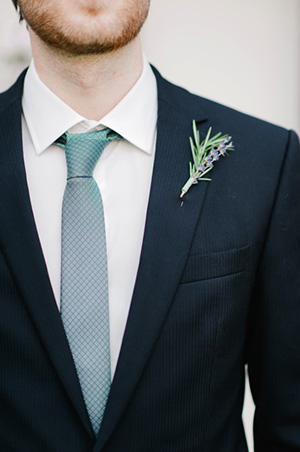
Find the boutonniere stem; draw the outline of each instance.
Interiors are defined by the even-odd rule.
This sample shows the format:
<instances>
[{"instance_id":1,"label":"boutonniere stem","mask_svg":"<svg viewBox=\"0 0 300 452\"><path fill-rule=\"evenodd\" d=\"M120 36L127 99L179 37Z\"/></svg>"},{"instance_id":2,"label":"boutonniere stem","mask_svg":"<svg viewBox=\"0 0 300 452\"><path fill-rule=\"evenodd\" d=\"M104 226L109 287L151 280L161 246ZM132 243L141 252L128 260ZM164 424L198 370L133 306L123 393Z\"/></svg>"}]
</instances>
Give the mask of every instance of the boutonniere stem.
<instances>
[{"instance_id":1,"label":"boutonniere stem","mask_svg":"<svg viewBox=\"0 0 300 452\"><path fill-rule=\"evenodd\" d=\"M211 181L211 178L203 177L212 170L215 162L219 160L221 156L228 155L228 151L233 151L234 147L232 139L229 135L222 135L221 132L211 137L212 127L210 127L204 140L200 142L200 134L196 127L196 123L194 119L193 124L193 132L194 138L190 137L190 143L193 160L189 165L190 177L182 188L180 198L184 196L193 184L197 184L200 181Z\"/></svg>"}]
</instances>

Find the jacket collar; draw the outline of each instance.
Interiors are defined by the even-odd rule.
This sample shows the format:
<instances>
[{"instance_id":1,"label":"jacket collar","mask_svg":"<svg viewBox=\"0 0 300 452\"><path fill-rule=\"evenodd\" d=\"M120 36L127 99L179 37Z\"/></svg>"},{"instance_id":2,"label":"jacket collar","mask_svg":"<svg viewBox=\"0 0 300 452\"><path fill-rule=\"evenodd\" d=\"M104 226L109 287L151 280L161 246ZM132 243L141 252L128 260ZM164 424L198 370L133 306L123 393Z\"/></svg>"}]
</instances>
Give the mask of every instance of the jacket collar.
<instances>
[{"instance_id":1,"label":"jacket collar","mask_svg":"<svg viewBox=\"0 0 300 452\"><path fill-rule=\"evenodd\" d=\"M185 196L183 206L179 198L181 188L188 176L188 163L190 159L189 137L192 133L192 120L197 119L204 129L205 116L194 96L164 80L154 68L158 89L158 109L157 146L141 258L134 292L118 363L102 424L94 452L100 452L110 438L134 392L150 354L157 340L169 310L188 255L195 227L199 218L206 191L206 184L200 184ZM0 108L0 140L1 144L0 167L2 176L0 180L0 245L21 294L60 378L73 404L88 432L93 435L92 429L85 407L75 369L51 288L32 213L28 191L22 151L21 116L21 98L24 72L15 85L1 96L2 104Z\"/></svg>"},{"instance_id":2,"label":"jacket collar","mask_svg":"<svg viewBox=\"0 0 300 452\"><path fill-rule=\"evenodd\" d=\"M207 185L198 184L197 190L192 190L186 195L183 205L179 197L182 187L188 176L188 165L190 157L189 137L192 133L192 119L198 119L198 123L205 121L206 117L192 95L166 82L154 68L158 86L158 121L156 153L141 258L133 297L117 367L100 432L94 452L100 452L108 441L124 412L134 392L150 354L159 336L169 310L188 255L195 227L198 221L205 195Z\"/></svg>"},{"instance_id":3,"label":"jacket collar","mask_svg":"<svg viewBox=\"0 0 300 452\"><path fill-rule=\"evenodd\" d=\"M17 285L18 290L21 295L54 366L73 404L88 432L93 435L92 428L85 407L71 354L57 307L55 301L39 241L30 202L23 157L21 117L22 113L21 102L25 71L19 78L14 86L0 97L0 170L1 174L0 183L0 246L4 257Z\"/></svg>"}]
</instances>

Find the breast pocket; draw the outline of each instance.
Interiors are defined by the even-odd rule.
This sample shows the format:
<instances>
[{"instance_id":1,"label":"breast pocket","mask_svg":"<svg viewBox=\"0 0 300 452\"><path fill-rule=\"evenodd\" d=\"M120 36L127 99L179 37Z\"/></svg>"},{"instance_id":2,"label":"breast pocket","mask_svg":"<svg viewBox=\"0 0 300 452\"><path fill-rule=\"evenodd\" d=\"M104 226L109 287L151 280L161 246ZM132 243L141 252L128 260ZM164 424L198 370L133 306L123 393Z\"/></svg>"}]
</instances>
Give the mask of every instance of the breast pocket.
<instances>
[{"instance_id":1,"label":"breast pocket","mask_svg":"<svg viewBox=\"0 0 300 452\"><path fill-rule=\"evenodd\" d=\"M187 260L180 282L182 284L190 283L204 280L228 276L243 272L247 269L249 262L250 246L246 246L241 248L208 254L192 255Z\"/></svg>"}]
</instances>

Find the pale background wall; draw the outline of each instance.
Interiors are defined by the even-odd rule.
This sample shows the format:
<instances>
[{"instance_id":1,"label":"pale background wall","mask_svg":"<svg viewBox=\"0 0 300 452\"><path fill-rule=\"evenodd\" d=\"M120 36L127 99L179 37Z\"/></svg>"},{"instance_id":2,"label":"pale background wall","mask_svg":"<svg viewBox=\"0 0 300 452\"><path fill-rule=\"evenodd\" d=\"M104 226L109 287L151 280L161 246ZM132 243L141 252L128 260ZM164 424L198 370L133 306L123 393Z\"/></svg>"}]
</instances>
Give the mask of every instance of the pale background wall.
<instances>
[{"instance_id":1,"label":"pale background wall","mask_svg":"<svg viewBox=\"0 0 300 452\"><path fill-rule=\"evenodd\" d=\"M300 132L300 0L152 0L150 15L142 33L146 53L150 61L158 67L164 76L194 92L254 115ZM0 7L0 90L4 89L10 85L29 59L28 40L25 28L17 25L17 18L10 0L2 0ZM244 419L250 451L254 450L251 436L253 412L253 406L249 390L247 385Z\"/></svg>"},{"instance_id":2,"label":"pale background wall","mask_svg":"<svg viewBox=\"0 0 300 452\"><path fill-rule=\"evenodd\" d=\"M149 18L143 32L146 52L149 58L167 78L186 87L194 92L287 127L300 130L300 0L153 0Z\"/></svg>"}]
</instances>

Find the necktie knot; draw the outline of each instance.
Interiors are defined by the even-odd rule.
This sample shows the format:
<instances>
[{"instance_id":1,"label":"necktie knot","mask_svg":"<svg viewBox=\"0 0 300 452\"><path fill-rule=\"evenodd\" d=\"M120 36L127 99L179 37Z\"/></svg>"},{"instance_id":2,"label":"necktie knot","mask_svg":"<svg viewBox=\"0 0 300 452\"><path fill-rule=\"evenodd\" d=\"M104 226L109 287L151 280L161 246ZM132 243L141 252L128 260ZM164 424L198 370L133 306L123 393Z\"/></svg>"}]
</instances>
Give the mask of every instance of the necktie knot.
<instances>
[{"instance_id":1,"label":"necktie knot","mask_svg":"<svg viewBox=\"0 0 300 452\"><path fill-rule=\"evenodd\" d=\"M65 148L67 167L67 176L68 180L76 177L92 177L94 169L103 151L110 141L116 140L120 140L121 136L107 128L95 132L71 134L67 132L62 135L55 143Z\"/></svg>"}]
</instances>

